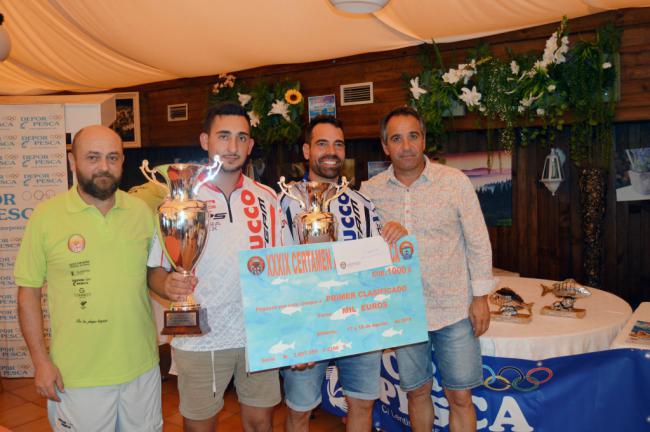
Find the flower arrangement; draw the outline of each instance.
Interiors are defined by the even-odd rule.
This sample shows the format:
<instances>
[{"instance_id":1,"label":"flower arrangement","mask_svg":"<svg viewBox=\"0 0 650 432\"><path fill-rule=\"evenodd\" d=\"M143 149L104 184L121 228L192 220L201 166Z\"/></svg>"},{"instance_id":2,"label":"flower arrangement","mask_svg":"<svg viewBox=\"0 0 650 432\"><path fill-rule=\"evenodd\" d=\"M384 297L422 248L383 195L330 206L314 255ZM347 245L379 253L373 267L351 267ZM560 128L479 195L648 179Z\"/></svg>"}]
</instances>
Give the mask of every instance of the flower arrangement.
<instances>
[{"instance_id":1,"label":"flower arrangement","mask_svg":"<svg viewBox=\"0 0 650 432\"><path fill-rule=\"evenodd\" d=\"M257 144L264 152L268 152L272 146L281 143L289 145L298 140L302 131L303 125L304 100L300 90L300 83L296 81L285 80L272 84L262 81L254 83L250 86L246 86L237 81L235 76L228 74L221 74L212 88L207 100L210 105L225 101L236 102L246 109L251 121L251 133Z\"/></svg>"},{"instance_id":2,"label":"flower arrangement","mask_svg":"<svg viewBox=\"0 0 650 432\"><path fill-rule=\"evenodd\" d=\"M466 62L445 70L437 50L440 65L437 69L425 64L425 68L417 77L407 77L409 84L409 103L421 113L427 125L428 133L437 137L444 136L444 111L455 102L460 102L486 122L488 131L497 125L500 129L499 144L502 149L511 150L517 142L516 128L521 128L520 143L538 142L545 146L555 141L557 132L563 129L567 112L573 114L577 125L573 126L572 158L577 164L588 159L593 164L592 155L582 150L592 148L595 141L585 141L588 136L597 135L597 139L611 142L611 135L601 127L598 132L581 130L586 125L611 125L616 98L605 96L614 93L617 70L609 59L615 57L620 42L620 32L611 24L598 30L595 42L580 41L572 47L569 42L567 20L565 16L557 30L548 38L541 56L532 54L514 55L510 51L505 59L495 57L484 44L471 51Z\"/></svg>"}]
</instances>

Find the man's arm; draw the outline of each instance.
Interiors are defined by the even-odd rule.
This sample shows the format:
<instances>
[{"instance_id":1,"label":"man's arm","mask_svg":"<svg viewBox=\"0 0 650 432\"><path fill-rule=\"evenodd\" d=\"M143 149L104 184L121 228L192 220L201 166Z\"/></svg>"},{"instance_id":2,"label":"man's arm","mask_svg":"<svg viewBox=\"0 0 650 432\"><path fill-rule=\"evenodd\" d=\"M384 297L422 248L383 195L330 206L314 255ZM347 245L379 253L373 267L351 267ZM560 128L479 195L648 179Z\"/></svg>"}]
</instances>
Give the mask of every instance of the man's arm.
<instances>
[{"instance_id":1,"label":"man's arm","mask_svg":"<svg viewBox=\"0 0 650 432\"><path fill-rule=\"evenodd\" d=\"M41 288L33 288L20 286L18 290L18 307L20 328L28 347L35 370L35 376L34 383L39 394L55 401L60 402L60 400L56 393L57 387L60 392L64 392L64 384L59 370L51 360L47 351L43 334L43 326L41 302Z\"/></svg>"},{"instance_id":2,"label":"man's arm","mask_svg":"<svg viewBox=\"0 0 650 432\"><path fill-rule=\"evenodd\" d=\"M469 317L474 329L474 334L478 337L487 331L490 321L490 312L486 296L495 288L495 280L492 274L492 252L488 232L477 195L471 182L467 177L463 176L460 192L460 219L466 246L467 263L470 275L470 280L473 296L469 309Z\"/></svg>"},{"instance_id":3,"label":"man's arm","mask_svg":"<svg viewBox=\"0 0 650 432\"><path fill-rule=\"evenodd\" d=\"M148 267L147 272L147 277L149 288L162 298L173 301L184 301L188 296L192 294L198 281L194 276L189 277L177 272L169 272L161 267Z\"/></svg>"}]
</instances>

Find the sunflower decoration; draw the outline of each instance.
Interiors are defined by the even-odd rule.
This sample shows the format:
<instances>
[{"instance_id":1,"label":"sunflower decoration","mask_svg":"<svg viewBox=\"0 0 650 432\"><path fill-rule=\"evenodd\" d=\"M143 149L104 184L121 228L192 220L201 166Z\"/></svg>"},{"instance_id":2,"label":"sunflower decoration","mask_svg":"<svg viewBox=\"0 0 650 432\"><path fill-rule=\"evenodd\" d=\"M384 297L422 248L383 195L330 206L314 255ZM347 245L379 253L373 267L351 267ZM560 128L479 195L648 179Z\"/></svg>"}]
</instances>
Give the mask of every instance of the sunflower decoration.
<instances>
[{"instance_id":1,"label":"sunflower decoration","mask_svg":"<svg viewBox=\"0 0 650 432\"><path fill-rule=\"evenodd\" d=\"M302 102L303 98L302 94L296 89L290 89L285 92L285 93L284 97L285 101L291 105L296 105Z\"/></svg>"}]
</instances>

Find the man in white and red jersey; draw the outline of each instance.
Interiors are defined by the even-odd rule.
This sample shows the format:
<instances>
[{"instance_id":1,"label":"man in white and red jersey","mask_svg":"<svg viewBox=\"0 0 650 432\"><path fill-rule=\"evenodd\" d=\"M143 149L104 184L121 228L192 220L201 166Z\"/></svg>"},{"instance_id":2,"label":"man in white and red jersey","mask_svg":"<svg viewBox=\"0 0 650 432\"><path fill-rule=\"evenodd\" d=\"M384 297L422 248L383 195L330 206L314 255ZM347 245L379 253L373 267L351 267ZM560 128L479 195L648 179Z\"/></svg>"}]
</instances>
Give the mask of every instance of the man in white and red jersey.
<instances>
[{"instance_id":1,"label":"man in white and red jersey","mask_svg":"<svg viewBox=\"0 0 650 432\"><path fill-rule=\"evenodd\" d=\"M338 374L348 405L347 431L370 431L372 424L372 407L380 392L380 373L381 351L336 359ZM309 161L309 171L305 180L323 182L339 182L345 155L345 144L341 122L332 116L316 116L311 122L306 130L303 151L304 157ZM282 371L286 401L288 412L286 423L286 432L308 431L310 413L321 401L321 387L329 361L323 361L318 363L289 368ZM354 240L380 235L381 227L373 203L358 192L349 188L324 210L334 214L338 224L338 241ZM302 211L298 202L284 195L280 203L291 231L291 238L284 240L289 244L299 244L298 235L292 222ZM394 242L407 232L398 224L392 223L382 234L387 241ZM295 187L304 188L304 184L298 183Z\"/></svg>"},{"instance_id":2,"label":"man in white and red jersey","mask_svg":"<svg viewBox=\"0 0 650 432\"><path fill-rule=\"evenodd\" d=\"M175 337L172 342L174 359L178 375L180 406L185 431L214 431L217 413L223 408L223 394L233 375L241 408L242 423L245 431L272 431L272 408L281 401L278 370L246 374L244 318L239 275L238 252L244 250L271 247L281 244L282 213L279 209L276 192L243 175L242 168L254 144L250 134L250 118L239 104L226 103L212 107L208 110L200 138L201 146L210 156L219 155L223 164L217 178L200 188L197 199L207 202L210 215L208 240L195 271L195 277L189 279L172 270L156 238L148 260L150 287L159 294L173 301L180 301L192 292L195 300L207 309L207 320L211 331L198 337Z\"/></svg>"}]
</instances>

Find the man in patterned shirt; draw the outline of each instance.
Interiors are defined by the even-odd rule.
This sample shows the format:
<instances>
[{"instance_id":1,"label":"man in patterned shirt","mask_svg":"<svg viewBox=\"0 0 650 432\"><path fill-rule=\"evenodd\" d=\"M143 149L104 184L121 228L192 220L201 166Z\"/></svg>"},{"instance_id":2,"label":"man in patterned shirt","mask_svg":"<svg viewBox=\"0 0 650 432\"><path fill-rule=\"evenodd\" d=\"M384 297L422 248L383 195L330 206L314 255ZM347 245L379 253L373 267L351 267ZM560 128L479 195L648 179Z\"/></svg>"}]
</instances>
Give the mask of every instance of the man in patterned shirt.
<instances>
[{"instance_id":1,"label":"man in patterned shirt","mask_svg":"<svg viewBox=\"0 0 650 432\"><path fill-rule=\"evenodd\" d=\"M253 140L250 136L250 121L244 109L237 104L226 103L208 109L200 139L201 146L212 157L218 153L223 164L215 180L199 188L198 199L207 202L210 215L208 241L196 267L196 278L186 278L180 273L170 271L170 265L163 253L159 241L155 239L149 257L149 285L158 294L173 301L181 301L192 292L198 304L206 308L209 332L197 337L175 337L172 342L174 359L178 375L180 406L185 431L214 431L217 413L224 407L223 394L233 375L241 410L242 425L245 431L272 431L272 408L281 401L278 370L247 373L245 357L245 334L237 252L244 250L272 247L281 243L282 214L279 208L275 191L243 175L242 168L253 147Z\"/></svg>"},{"instance_id":2,"label":"man in patterned shirt","mask_svg":"<svg viewBox=\"0 0 650 432\"><path fill-rule=\"evenodd\" d=\"M476 415L471 396L471 389L482 383L481 353L478 338L489 326L489 310L486 296L494 287L490 241L475 191L469 179L459 170L431 162L424 156L425 140L425 128L421 116L412 108L400 107L390 112L381 122L381 139L384 152L390 157L392 164L387 170L362 184L361 191L375 203L382 222L389 221L385 226L398 222L417 238L420 254L426 312L429 330L429 342L396 349L401 387L408 395L410 421L414 431L431 431L435 419L431 400L432 378L431 348L434 348L444 390L450 406L450 430L455 431L476 431Z\"/></svg>"}]
</instances>

